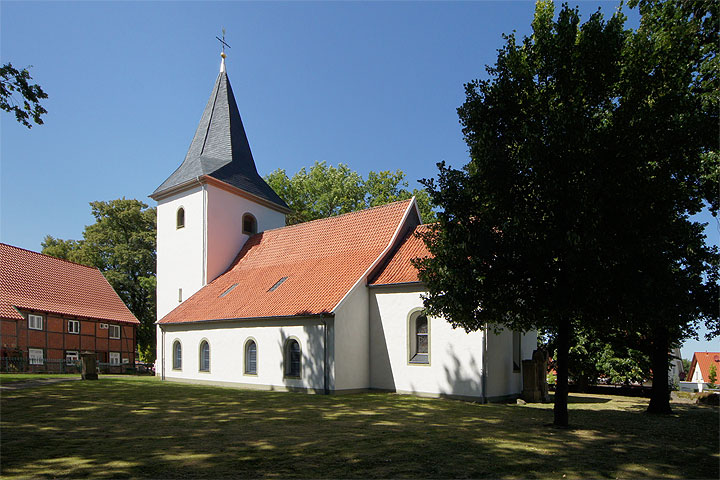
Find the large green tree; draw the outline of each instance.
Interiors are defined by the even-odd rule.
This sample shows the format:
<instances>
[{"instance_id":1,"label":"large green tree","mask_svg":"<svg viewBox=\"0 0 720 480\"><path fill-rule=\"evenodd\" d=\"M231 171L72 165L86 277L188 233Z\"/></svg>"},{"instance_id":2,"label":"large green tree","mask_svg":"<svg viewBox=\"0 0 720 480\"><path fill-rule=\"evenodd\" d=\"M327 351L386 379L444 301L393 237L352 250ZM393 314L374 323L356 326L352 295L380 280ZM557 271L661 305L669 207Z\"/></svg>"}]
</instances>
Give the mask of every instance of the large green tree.
<instances>
[{"instance_id":1,"label":"large green tree","mask_svg":"<svg viewBox=\"0 0 720 480\"><path fill-rule=\"evenodd\" d=\"M155 357L156 283L156 215L155 208L150 208L139 200L123 198L107 202L99 201L89 203L96 223L85 227L82 240L68 240L58 239L48 235L42 244L42 253L98 268L104 275L124 302L141 323L138 329L138 347L141 359L145 361L152 361Z\"/></svg>"},{"instance_id":2,"label":"large green tree","mask_svg":"<svg viewBox=\"0 0 720 480\"><path fill-rule=\"evenodd\" d=\"M439 179L426 181L433 202L441 208L438 224L424 238L434 257L418 263L421 278L429 288L424 305L431 314L444 316L454 325L470 331L497 324L515 330L544 329L553 332L557 340L557 385L555 397L554 424L567 426L568 360L574 324L605 321L609 315L602 300L606 297L601 264L598 259L604 246L598 198L604 194L602 178L612 178L604 159L607 124L606 114L616 95L615 86L620 73L619 61L625 40L624 17L618 13L606 22L598 11L581 26L578 11L564 5L555 21L552 2L538 2L532 26L533 34L518 43L514 35L508 35L495 65L487 68L489 80L477 80L466 85L466 102L458 109L466 142L470 148L470 161L461 171L439 164Z\"/></svg>"},{"instance_id":3,"label":"large green tree","mask_svg":"<svg viewBox=\"0 0 720 480\"><path fill-rule=\"evenodd\" d=\"M39 85L30 83L32 79L27 67L19 70L9 63L0 66L0 108L7 112L14 113L17 121L28 128L32 127L31 120L38 124L43 124L42 115L48 112L39 102L48 96ZM19 94L20 99L15 96Z\"/></svg>"},{"instance_id":4,"label":"large green tree","mask_svg":"<svg viewBox=\"0 0 720 480\"><path fill-rule=\"evenodd\" d=\"M292 211L287 217L287 225L299 223L381 205L395 201L408 199L415 195L424 222L434 221L435 217L427 192L422 189L409 190L405 175L401 170L391 171L369 172L366 179L340 162L337 167L329 166L324 162L316 162L308 171L304 167L290 178L283 169L276 170L264 177L267 182L286 202Z\"/></svg>"},{"instance_id":5,"label":"large green tree","mask_svg":"<svg viewBox=\"0 0 720 480\"><path fill-rule=\"evenodd\" d=\"M615 282L626 294L623 300L634 330L644 335L646 347L652 358L653 388L648 411L654 413L670 413L667 373L670 349L695 332L698 323L705 322L711 332L717 333L718 311L718 250L707 245L702 225L690 219L706 205L717 215L719 194L718 173L720 166L718 159L718 3L711 1L634 1L641 14L640 26L628 39L624 51L617 106L612 112L616 174L624 180L613 193L633 208L617 213L612 229L617 232L619 248L624 250L625 257Z\"/></svg>"},{"instance_id":6,"label":"large green tree","mask_svg":"<svg viewBox=\"0 0 720 480\"><path fill-rule=\"evenodd\" d=\"M571 348L580 330L624 348L644 348L652 358L655 379L649 411L669 412L667 376L669 351L703 319L710 325L717 321L717 252L706 245L702 225L689 220L708 200L716 212L717 172L712 153L717 151L717 112L707 88L715 79L701 73L712 53L698 34L712 12L682 8L674 2L643 3L641 27L635 32L625 30L621 12L606 21L598 11L581 25L577 10L564 5L555 21L552 2L538 2L531 36L519 43L510 35L487 79L466 85L467 100L459 111L472 160L460 171L441 165L437 182L427 181L433 202L441 208L438 225L425 236L434 258L418 263L429 290L425 308L470 331L495 323L514 329L544 328L556 336L558 381L554 412L556 425L567 425L567 380Z\"/></svg>"}]
</instances>

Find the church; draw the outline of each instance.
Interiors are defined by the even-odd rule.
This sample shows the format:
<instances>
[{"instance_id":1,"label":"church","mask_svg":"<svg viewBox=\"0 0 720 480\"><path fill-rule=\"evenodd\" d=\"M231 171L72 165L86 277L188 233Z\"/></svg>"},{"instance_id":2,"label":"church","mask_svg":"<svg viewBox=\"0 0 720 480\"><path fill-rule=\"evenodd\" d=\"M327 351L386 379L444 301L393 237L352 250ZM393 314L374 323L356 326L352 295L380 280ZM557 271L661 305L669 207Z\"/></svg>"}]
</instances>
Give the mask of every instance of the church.
<instances>
[{"instance_id":1,"label":"church","mask_svg":"<svg viewBox=\"0 0 720 480\"><path fill-rule=\"evenodd\" d=\"M481 402L498 401L518 396L522 390L522 360L530 358L538 340L535 333L454 330L445 319L425 316L421 296L425 290L410 259L427 256L427 248L415 233L424 229L415 198L355 212L285 227L288 206L259 175L228 77L223 53L219 74L183 163L149 196L157 202L157 374L166 380L272 390L323 393L347 393L374 390L468 399Z\"/></svg>"}]
</instances>

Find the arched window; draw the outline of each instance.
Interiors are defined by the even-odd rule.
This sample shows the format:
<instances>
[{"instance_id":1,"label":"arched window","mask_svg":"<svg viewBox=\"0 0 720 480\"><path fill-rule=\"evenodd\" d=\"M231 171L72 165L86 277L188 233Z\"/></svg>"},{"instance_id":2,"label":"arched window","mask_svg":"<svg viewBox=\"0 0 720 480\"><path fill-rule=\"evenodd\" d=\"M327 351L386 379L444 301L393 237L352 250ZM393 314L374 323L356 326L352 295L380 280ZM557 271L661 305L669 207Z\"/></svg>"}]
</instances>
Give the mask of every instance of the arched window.
<instances>
[{"instance_id":1,"label":"arched window","mask_svg":"<svg viewBox=\"0 0 720 480\"><path fill-rule=\"evenodd\" d=\"M254 340L251 339L246 342L245 351L245 374L253 375L257 375L257 346Z\"/></svg>"},{"instance_id":2,"label":"arched window","mask_svg":"<svg viewBox=\"0 0 720 480\"><path fill-rule=\"evenodd\" d=\"M251 235L257 233L257 222L254 216L249 213L245 213L242 218L242 231L244 234Z\"/></svg>"},{"instance_id":3,"label":"arched window","mask_svg":"<svg viewBox=\"0 0 720 480\"><path fill-rule=\"evenodd\" d=\"M420 311L414 313L410 316L409 327L409 359L410 363L421 364L429 364L429 325L427 317Z\"/></svg>"},{"instance_id":4,"label":"arched window","mask_svg":"<svg viewBox=\"0 0 720 480\"><path fill-rule=\"evenodd\" d=\"M285 375L288 377L300 377L301 373L301 351L299 342L295 339L291 338L286 342L285 357Z\"/></svg>"},{"instance_id":5,"label":"arched window","mask_svg":"<svg viewBox=\"0 0 720 480\"><path fill-rule=\"evenodd\" d=\"M181 207L177 210L176 219L176 228L179 229L184 227L185 225L185 211L183 207Z\"/></svg>"},{"instance_id":6,"label":"arched window","mask_svg":"<svg viewBox=\"0 0 720 480\"><path fill-rule=\"evenodd\" d=\"M200 355L199 370L205 372L209 372L210 368L210 349L209 344L207 340L203 340L200 345Z\"/></svg>"},{"instance_id":7,"label":"arched window","mask_svg":"<svg viewBox=\"0 0 720 480\"><path fill-rule=\"evenodd\" d=\"M173 369L177 370L181 370L182 366L182 347L180 341L176 340L173 344Z\"/></svg>"}]
</instances>

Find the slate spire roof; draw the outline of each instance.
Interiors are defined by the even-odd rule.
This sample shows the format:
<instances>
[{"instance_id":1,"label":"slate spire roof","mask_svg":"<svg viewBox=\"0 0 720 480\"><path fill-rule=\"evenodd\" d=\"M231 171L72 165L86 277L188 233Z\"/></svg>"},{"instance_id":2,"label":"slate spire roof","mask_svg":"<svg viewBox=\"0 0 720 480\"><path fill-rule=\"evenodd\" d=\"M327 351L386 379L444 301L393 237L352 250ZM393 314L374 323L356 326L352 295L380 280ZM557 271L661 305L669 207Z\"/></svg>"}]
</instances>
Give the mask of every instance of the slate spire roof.
<instances>
[{"instance_id":1,"label":"slate spire roof","mask_svg":"<svg viewBox=\"0 0 720 480\"><path fill-rule=\"evenodd\" d=\"M201 176L207 175L274 204L283 209L288 209L287 205L258 174L250 147L228 77L225 69L221 68L185 159L179 168L158 187L150 196L155 199L168 191L192 181Z\"/></svg>"}]
</instances>

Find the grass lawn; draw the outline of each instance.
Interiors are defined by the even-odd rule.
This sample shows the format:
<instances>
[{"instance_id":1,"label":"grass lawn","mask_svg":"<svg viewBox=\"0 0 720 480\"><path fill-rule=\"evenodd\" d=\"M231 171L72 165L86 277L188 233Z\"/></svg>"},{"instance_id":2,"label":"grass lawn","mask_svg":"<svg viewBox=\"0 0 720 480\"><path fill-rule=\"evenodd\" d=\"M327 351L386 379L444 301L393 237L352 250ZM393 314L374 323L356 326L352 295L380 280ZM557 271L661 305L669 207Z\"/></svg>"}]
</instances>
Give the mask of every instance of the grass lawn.
<instances>
[{"instance_id":1,"label":"grass lawn","mask_svg":"<svg viewBox=\"0 0 720 480\"><path fill-rule=\"evenodd\" d=\"M62 378L80 378L80 373L64 374L29 374L25 373L17 374L4 374L0 374L0 385L18 382L24 382L36 380L44 380Z\"/></svg>"},{"instance_id":2,"label":"grass lawn","mask_svg":"<svg viewBox=\"0 0 720 480\"><path fill-rule=\"evenodd\" d=\"M651 416L644 413L647 399L593 395L571 395L570 418L574 428L564 430L545 426L552 421L552 405L489 405L379 393L335 396L249 391L161 382L151 377L103 377L98 381L65 382L13 391L3 391L0 403L1 472L3 479L22 477L141 477L160 478L285 477L351 477L558 478L617 477L719 478L719 410L712 406L676 405L672 416Z\"/></svg>"}]
</instances>

